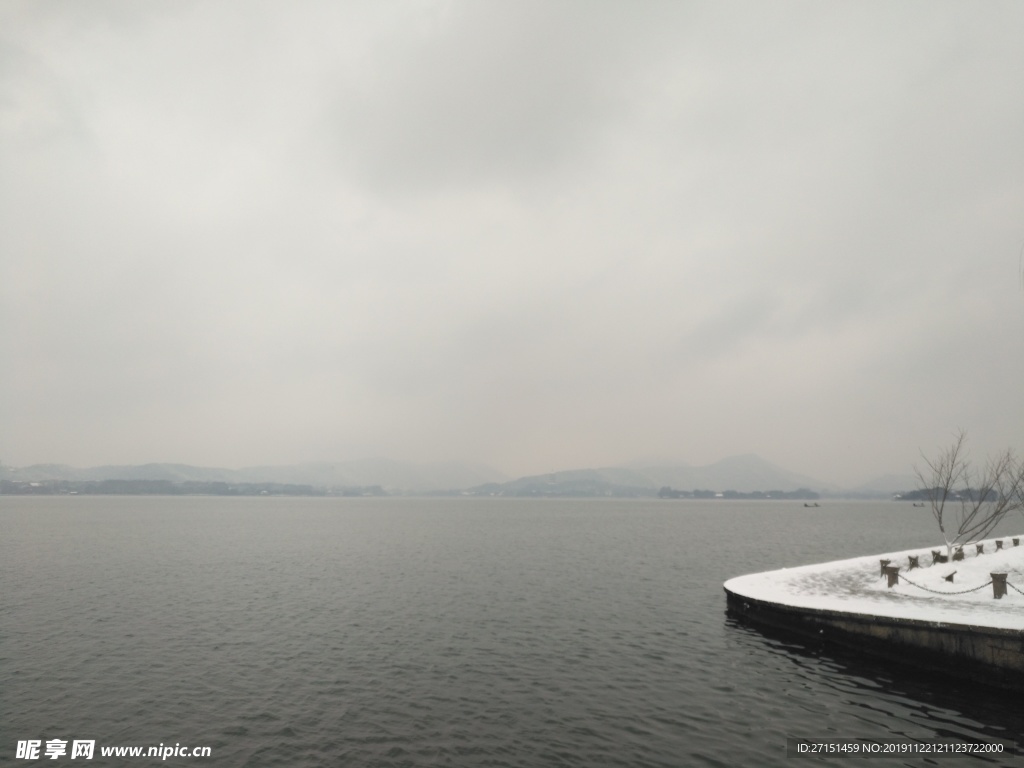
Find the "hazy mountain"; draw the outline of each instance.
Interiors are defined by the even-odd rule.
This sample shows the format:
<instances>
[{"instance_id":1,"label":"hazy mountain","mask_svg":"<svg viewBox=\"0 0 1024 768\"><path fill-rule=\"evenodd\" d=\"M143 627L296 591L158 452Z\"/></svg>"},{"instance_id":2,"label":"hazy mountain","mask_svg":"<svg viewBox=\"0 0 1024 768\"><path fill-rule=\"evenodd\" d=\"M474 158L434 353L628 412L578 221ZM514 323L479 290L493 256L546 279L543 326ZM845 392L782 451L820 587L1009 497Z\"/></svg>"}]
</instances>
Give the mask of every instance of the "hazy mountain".
<instances>
[{"instance_id":1,"label":"hazy mountain","mask_svg":"<svg viewBox=\"0 0 1024 768\"><path fill-rule=\"evenodd\" d=\"M77 475L78 470L71 466L59 464L38 464L22 468L7 466L0 467L0 479L5 479L30 482L34 482L50 480L59 480L80 479Z\"/></svg>"},{"instance_id":2,"label":"hazy mountain","mask_svg":"<svg viewBox=\"0 0 1024 768\"><path fill-rule=\"evenodd\" d=\"M620 497L651 496L657 492L645 477L624 468L605 468L572 470L520 478L504 483L490 483L476 487L470 490L479 495L528 496L616 496Z\"/></svg>"},{"instance_id":3,"label":"hazy mountain","mask_svg":"<svg viewBox=\"0 0 1024 768\"><path fill-rule=\"evenodd\" d=\"M681 490L706 489L719 491L732 490L743 492L775 490L789 491L804 488L815 490L837 490L836 486L802 474L792 472L771 463L753 453L726 458L707 466L673 465L631 465L631 471L648 479L650 485L659 487L666 486Z\"/></svg>"},{"instance_id":4,"label":"hazy mountain","mask_svg":"<svg viewBox=\"0 0 1024 768\"><path fill-rule=\"evenodd\" d=\"M56 464L42 464L19 468L1 467L0 476L10 480L34 482L60 480L76 481L135 480L182 482L274 483L301 485L330 489L379 486L392 493L438 492L471 489L478 493L496 493L519 496L549 495L582 496L653 496L662 486L685 491L700 490L749 492L777 490L792 491L803 488L830 494L876 497L914 489L918 483L912 475L885 475L853 489L843 490L834 485L781 468L753 454L730 457L702 467L659 460L633 462L625 466L568 470L513 479L486 465L459 462L417 463L378 458L342 462L250 467L239 469L212 468L170 463L79 468Z\"/></svg>"},{"instance_id":5,"label":"hazy mountain","mask_svg":"<svg viewBox=\"0 0 1024 768\"><path fill-rule=\"evenodd\" d=\"M377 458L335 463L312 463L288 466L246 468L239 471L240 478L248 482L274 482L304 484L326 487L367 486L379 485L389 491L402 492L414 492L456 490L488 482L502 482L508 477L487 465L455 462L425 463L421 464Z\"/></svg>"},{"instance_id":6,"label":"hazy mountain","mask_svg":"<svg viewBox=\"0 0 1024 768\"><path fill-rule=\"evenodd\" d=\"M776 466L753 454L724 459L708 466L632 464L622 467L578 469L520 478L501 484L493 483L473 489L476 493L519 496L551 495L558 496L630 496L653 495L665 485L678 490L701 490L750 492L775 490L792 491L803 488L819 491L835 491L836 487L805 475L794 473Z\"/></svg>"},{"instance_id":7,"label":"hazy mountain","mask_svg":"<svg viewBox=\"0 0 1024 768\"><path fill-rule=\"evenodd\" d=\"M77 476L65 479L89 480L166 480L172 482L186 482L190 481L211 482L222 481L233 482L232 471L227 469L198 467L189 465L153 463L142 465L111 465L75 470Z\"/></svg>"},{"instance_id":8,"label":"hazy mountain","mask_svg":"<svg viewBox=\"0 0 1024 768\"><path fill-rule=\"evenodd\" d=\"M503 482L508 477L490 467L479 464L451 462L419 464L382 459L364 459L338 463L313 463L283 466L250 467L239 469L210 468L179 464L112 465L86 468L77 468L65 465L43 464L19 468L5 466L2 470L3 479L32 482L52 480L83 481L124 480L164 480L174 482L279 483L329 488L379 486L394 492L424 492L461 489L489 482Z\"/></svg>"}]
</instances>

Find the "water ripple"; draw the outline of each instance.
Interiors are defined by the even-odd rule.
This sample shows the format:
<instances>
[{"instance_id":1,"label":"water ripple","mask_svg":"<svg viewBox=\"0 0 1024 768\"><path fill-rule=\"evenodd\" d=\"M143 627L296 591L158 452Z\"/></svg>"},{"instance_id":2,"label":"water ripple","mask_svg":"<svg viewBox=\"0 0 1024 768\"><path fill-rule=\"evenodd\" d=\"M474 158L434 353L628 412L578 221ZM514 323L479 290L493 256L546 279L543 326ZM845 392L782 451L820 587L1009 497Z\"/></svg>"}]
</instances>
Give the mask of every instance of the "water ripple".
<instances>
[{"instance_id":1,"label":"water ripple","mask_svg":"<svg viewBox=\"0 0 1024 768\"><path fill-rule=\"evenodd\" d=\"M95 738L100 745L187 744L213 747L208 765L455 766L782 766L786 736L897 738L1021 738L1024 725L1011 699L758 631L724 616L721 582L738 573L848 555L851 539L871 552L916 545L929 528L892 530L892 509L862 505L821 523L829 512L815 509L816 538L801 537L809 512L772 504L371 499L76 498L3 499L0 575L5 588L0 599L0 716L12 738ZM864 529L880 529L891 526L872 541Z\"/></svg>"}]
</instances>

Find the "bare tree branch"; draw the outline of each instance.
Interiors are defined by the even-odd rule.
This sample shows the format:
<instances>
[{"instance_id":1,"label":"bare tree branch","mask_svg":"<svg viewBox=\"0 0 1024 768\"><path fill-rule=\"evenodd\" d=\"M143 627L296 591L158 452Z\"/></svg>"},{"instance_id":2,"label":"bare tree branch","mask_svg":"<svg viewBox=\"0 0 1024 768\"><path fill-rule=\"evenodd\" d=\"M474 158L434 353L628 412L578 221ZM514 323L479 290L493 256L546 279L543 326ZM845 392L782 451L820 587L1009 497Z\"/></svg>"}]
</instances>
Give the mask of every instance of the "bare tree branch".
<instances>
[{"instance_id":1,"label":"bare tree branch","mask_svg":"<svg viewBox=\"0 0 1024 768\"><path fill-rule=\"evenodd\" d=\"M957 432L951 445L932 460L922 454L926 467L915 469L921 490L929 501L932 513L944 538L947 548L947 556L952 556L954 547L963 546L984 538L1012 511L1024 508L1024 462L1018 460L1012 450L1007 450L987 462L980 472L976 471L967 455L965 430Z\"/></svg>"}]
</instances>

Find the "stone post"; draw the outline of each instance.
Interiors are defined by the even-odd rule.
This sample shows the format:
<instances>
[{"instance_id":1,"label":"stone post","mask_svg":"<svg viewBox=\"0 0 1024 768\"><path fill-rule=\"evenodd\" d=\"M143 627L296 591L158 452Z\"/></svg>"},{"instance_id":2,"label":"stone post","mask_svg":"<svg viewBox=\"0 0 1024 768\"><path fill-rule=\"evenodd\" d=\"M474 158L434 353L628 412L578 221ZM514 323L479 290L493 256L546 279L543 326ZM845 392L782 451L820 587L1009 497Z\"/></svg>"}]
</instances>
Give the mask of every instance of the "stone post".
<instances>
[{"instance_id":1,"label":"stone post","mask_svg":"<svg viewBox=\"0 0 1024 768\"><path fill-rule=\"evenodd\" d=\"M994 599L1001 599L1007 592L1007 587L1006 585L1007 573L991 573L993 589L994 594L993 595Z\"/></svg>"},{"instance_id":2,"label":"stone post","mask_svg":"<svg viewBox=\"0 0 1024 768\"><path fill-rule=\"evenodd\" d=\"M893 566L883 566L883 572L887 579L887 587L892 588L898 584L898 579L899 567Z\"/></svg>"}]
</instances>

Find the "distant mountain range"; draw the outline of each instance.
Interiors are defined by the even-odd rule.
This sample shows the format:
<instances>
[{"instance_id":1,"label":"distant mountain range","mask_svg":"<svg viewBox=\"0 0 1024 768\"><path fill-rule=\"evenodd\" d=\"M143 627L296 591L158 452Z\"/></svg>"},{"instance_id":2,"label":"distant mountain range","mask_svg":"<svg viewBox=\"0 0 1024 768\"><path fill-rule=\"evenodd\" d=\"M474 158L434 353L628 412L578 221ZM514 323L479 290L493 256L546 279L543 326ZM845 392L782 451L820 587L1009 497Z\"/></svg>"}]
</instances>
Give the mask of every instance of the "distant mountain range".
<instances>
[{"instance_id":1,"label":"distant mountain range","mask_svg":"<svg viewBox=\"0 0 1024 768\"><path fill-rule=\"evenodd\" d=\"M754 454L730 457L704 467L660 462L616 467L576 469L511 479L491 467L479 464L452 462L422 464L384 459L366 459L336 463L320 463L228 469L164 463L78 468L65 465L41 464L18 468L0 466L0 479L8 482L53 484L62 482L151 481L179 484L282 484L310 487L335 492L355 488L375 488L394 494L439 493L508 496L656 496L660 489L753 492L810 490L828 496L882 497L917 488L913 475L887 475L852 489L845 489L776 466Z\"/></svg>"},{"instance_id":2,"label":"distant mountain range","mask_svg":"<svg viewBox=\"0 0 1024 768\"><path fill-rule=\"evenodd\" d=\"M521 478L503 483L492 483L470 489L473 494L512 496L649 496L666 487L679 490L697 490L751 492L758 491L794 491L801 488L829 492L839 491L838 487L778 467L753 454L727 458L707 466L672 465L663 464L572 470Z\"/></svg>"},{"instance_id":3,"label":"distant mountain range","mask_svg":"<svg viewBox=\"0 0 1024 768\"><path fill-rule=\"evenodd\" d=\"M16 482L131 480L136 481L165 481L175 483L206 483L217 482L238 484L269 483L311 486L332 489L378 486L393 493L456 491L483 483L506 481L507 476L486 465L451 462L419 464L383 459L364 459L338 463L310 463L294 465L250 467L236 470L161 463L137 465L78 468L65 465L41 464L19 468L3 467L0 478Z\"/></svg>"},{"instance_id":4,"label":"distant mountain range","mask_svg":"<svg viewBox=\"0 0 1024 768\"><path fill-rule=\"evenodd\" d=\"M918 483L912 475L886 475L853 488L845 488L780 468L751 453L700 467L662 462L627 466L568 470L511 479L494 468L483 465L454 462L419 464L382 459L226 469L178 464L151 464L78 468L60 464L37 464L27 467L0 467L0 479L10 483L40 483L56 488L58 483L80 482L97 483L115 480L139 483L172 483L201 492L213 482L250 487L267 483L315 488L328 493L340 493L347 489L376 489L376 493L401 494L459 494L475 496L544 497L655 497L659 489L708 490L746 494L775 490L788 493L805 488L823 496L883 498L915 488ZM106 493L94 488L91 493Z\"/></svg>"}]
</instances>

